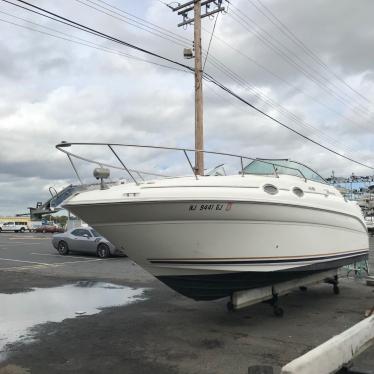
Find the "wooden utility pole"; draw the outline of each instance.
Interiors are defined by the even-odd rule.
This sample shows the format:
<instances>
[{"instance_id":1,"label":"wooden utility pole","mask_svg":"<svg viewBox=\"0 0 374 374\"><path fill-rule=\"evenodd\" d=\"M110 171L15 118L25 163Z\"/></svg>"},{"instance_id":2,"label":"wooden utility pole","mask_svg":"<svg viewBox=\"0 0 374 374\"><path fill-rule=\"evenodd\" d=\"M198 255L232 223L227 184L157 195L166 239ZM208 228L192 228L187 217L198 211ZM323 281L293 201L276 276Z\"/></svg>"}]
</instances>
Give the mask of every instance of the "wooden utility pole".
<instances>
[{"instance_id":1,"label":"wooden utility pole","mask_svg":"<svg viewBox=\"0 0 374 374\"><path fill-rule=\"evenodd\" d=\"M195 0L194 5L194 36L195 58L195 70L194 74L195 78L195 149L200 150L204 149L203 120L203 93L202 70L202 60L201 37L201 4L200 0ZM204 175L204 152L195 152L195 175Z\"/></svg>"},{"instance_id":2,"label":"wooden utility pole","mask_svg":"<svg viewBox=\"0 0 374 374\"><path fill-rule=\"evenodd\" d=\"M194 73L195 79L195 150L204 150L203 109L203 88L202 77L203 73L202 68L202 57L201 34L201 19L205 17L210 16L225 9L222 5L222 0L192 0L176 7L168 6L174 11L178 11L178 15L183 15L183 22L179 23L178 27L194 23L194 50L195 54L191 54L189 58L194 57L195 61ZM195 154L195 175L204 175L204 153L196 151ZM187 16L192 9L195 17L191 19ZM201 15L201 7L205 5L205 12ZM215 6L213 10L209 9L212 5Z\"/></svg>"}]
</instances>

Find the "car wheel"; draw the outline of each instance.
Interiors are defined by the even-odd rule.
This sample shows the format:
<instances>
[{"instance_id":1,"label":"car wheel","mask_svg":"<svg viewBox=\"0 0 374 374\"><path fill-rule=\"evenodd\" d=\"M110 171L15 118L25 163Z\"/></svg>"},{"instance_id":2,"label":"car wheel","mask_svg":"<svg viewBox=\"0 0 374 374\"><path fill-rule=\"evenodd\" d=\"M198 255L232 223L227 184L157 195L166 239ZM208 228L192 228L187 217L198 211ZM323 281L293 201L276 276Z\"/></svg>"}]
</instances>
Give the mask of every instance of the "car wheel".
<instances>
[{"instance_id":1,"label":"car wheel","mask_svg":"<svg viewBox=\"0 0 374 374\"><path fill-rule=\"evenodd\" d=\"M110 256L110 251L108 245L102 243L98 245L97 252L98 257L102 258L106 258Z\"/></svg>"},{"instance_id":2,"label":"car wheel","mask_svg":"<svg viewBox=\"0 0 374 374\"><path fill-rule=\"evenodd\" d=\"M44 229L43 228L42 233L46 233L46 229Z\"/></svg>"},{"instance_id":3,"label":"car wheel","mask_svg":"<svg viewBox=\"0 0 374 374\"><path fill-rule=\"evenodd\" d=\"M25 228L22 227L19 232L24 233L25 232Z\"/></svg>"},{"instance_id":4,"label":"car wheel","mask_svg":"<svg viewBox=\"0 0 374 374\"><path fill-rule=\"evenodd\" d=\"M60 241L58 244L58 251L60 255L67 255L69 253L69 249L67 243L64 241Z\"/></svg>"}]
</instances>

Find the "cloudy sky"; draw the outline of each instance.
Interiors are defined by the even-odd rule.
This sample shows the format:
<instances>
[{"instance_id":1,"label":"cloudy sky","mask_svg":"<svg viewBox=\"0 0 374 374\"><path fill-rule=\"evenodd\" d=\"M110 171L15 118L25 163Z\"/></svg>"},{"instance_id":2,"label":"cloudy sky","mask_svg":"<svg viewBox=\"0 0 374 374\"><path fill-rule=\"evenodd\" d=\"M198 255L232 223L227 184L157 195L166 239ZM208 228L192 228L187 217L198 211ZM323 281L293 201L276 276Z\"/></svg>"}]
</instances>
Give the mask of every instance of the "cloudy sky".
<instances>
[{"instance_id":1,"label":"cloudy sky","mask_svg":"<svg viewBox=\"0 0 374 374\"><path fill-rule=\"evenodd\" d=\"M62 140L194 147L194 96L193 77L190 73L148 63L152 62L171 65L125 47L15 7L0 0L0 215L24 212L38 201L45 201L48 197L48 188L53 185L57 190L77 181L66 157L54 148ZM294 129L339 152L363 163L373 165L374 73L373 24L374 4L373 0L318 0L312 1L282 0L232 0L226 14L219 14L206 63L205 71L258 107ZM337 175L372 175L373 171L343 159L303 139L256 112L210 83L204 82L205 149L209 150L236 153L254 157L289 158L302 161L328 177L333 169ZM183 47L191 47L193 27L177 28L182 19L159 0L130 1L126 0L29 0L34 4L120 39L191 66L193 62L183 59ZM165 174L187 171L183 159L170 153L141 152L135 151L120 152L130 167L155 171L159 169ZM203 48L207 50L215 19L205 18L203 22ZM115 162L102 147L94 150L78 149L87 155ZM94 181L89 176L93 168L78 162L78 167L86 181ZM212 167L222 160L208 159L206 167Z\"/></svg>"}]
</instances>

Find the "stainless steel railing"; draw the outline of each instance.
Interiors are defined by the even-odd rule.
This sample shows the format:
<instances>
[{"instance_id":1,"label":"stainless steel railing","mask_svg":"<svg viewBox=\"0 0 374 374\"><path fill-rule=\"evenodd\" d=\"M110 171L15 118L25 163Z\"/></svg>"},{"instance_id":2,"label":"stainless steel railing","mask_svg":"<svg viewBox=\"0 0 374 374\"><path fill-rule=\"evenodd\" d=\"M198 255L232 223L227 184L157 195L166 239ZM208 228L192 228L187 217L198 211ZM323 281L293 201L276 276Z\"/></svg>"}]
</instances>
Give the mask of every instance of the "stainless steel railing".
<instances>
[{"instance_id":1,"label":"stainless steel railing","mask_svg":"<svg viewBox=\"0 0 374 374\"><path fill-rule=\"evenodd\" d=\"M154 146L130 144L113 143L79 142L69 142L63 141L55 146L60 151L66 154L79 180L82 184L82 180L74 163L73 158L95 164L101 167L107 167L126 171L135 184L139 185L139 181L135 177L136 174L140 179L144 180L143 175L166 178L172 178L172 176L156 173L131 169L123 162L114 148L117 147L142 148L151 149L166 150L182 152L183 153L194 176L198 180L199 176L195 174L195 169L187 152L201 152L205 154L224 156L235 158L240 161L240 174L243 176L250 173L245 173L244 160L255 161L267 164L272 165L274 177L279 178L279 168L292 170L297 172L306 181L308 180L301 170L292 167L279 164L270 160L267 160L229 153L193 149L189 148L168 147L160 146ZM104 163L98 160L93 160L66 150L73 146L107 146L111 152L119 162L121 166ZM312 170L311 171L317 175L323 180L317 173Z\"/></svg>"}]
</instances>

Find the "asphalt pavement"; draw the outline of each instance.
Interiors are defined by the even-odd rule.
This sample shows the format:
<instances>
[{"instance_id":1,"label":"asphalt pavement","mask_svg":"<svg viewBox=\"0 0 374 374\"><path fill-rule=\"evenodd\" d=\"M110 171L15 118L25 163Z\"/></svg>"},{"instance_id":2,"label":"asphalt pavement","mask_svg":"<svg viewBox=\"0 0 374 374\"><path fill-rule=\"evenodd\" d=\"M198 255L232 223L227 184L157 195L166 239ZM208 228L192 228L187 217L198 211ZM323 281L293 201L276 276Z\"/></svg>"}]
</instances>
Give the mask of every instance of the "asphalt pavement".
<instances>
[{"instance_id":1,"label":"asphalt pavement","mask_svg":"<svg viewBox=\"0 0 374 374\"><path fill-rule=\"evenodd\" d=\"M281 318L276 318L267 304L258 304L233 313L226 312L226 300L198 302L186 298L169 289L140 268L129 259L121 257L105 259L79 254L60 256L52 246L50 234L1 234L0 235L0 295L24 295L34 288L44 289L83 282L104 282L133 289L145 289L143 298L122 306L110 306L95 314L70 317L58 322L41 323L32 328L32 340L21 338L6 346L6 354L0 357L0 374L47 373L205 373L229 374L247 373L250 366L267 365L273 367L275 373L285 364L363 319L365 311L374 306L374 287L367 287L363 279L343 276L340 282L340 295L334 295L331 285L321 284L310 287L307 292L296 291L280 298L280 303L286 314ZM368 373L374 373L374 348L371 348L354 363L357 368ZM27 303L20 302L19 308L28 308ZM370 256L370 261L373 267L374 256Z\"/></svg>"}]
</instances>

